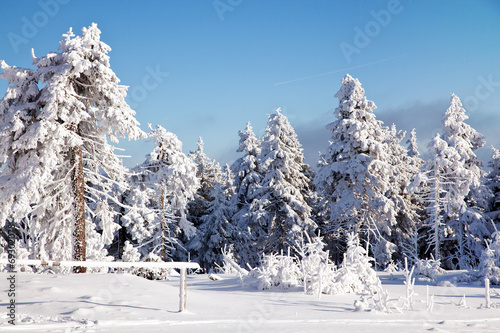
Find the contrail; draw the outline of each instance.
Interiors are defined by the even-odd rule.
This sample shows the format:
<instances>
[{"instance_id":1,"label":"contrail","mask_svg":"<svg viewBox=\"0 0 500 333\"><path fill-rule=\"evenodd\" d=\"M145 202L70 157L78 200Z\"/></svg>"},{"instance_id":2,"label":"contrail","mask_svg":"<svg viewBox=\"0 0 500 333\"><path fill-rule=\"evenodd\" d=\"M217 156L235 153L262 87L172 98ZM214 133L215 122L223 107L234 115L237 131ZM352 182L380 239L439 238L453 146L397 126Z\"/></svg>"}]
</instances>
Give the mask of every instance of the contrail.
<instances>
[{"instance_id":1,"label":"contrail","mask_svg":"<svg viewBox=\"0 0 500 333\"><path fill-rule=\"evenodd\" d=\"M404 54L392 57L383 59L365 64L360 65L329 72L314 75L296 79L291 80L278 83L275 83L274 86L281 85L298 81L314 78L318 77L332 74L346 71L359 68L365 67L379 63L389 61L403 56L408 54Z\"/></svg>"}]
</instances>

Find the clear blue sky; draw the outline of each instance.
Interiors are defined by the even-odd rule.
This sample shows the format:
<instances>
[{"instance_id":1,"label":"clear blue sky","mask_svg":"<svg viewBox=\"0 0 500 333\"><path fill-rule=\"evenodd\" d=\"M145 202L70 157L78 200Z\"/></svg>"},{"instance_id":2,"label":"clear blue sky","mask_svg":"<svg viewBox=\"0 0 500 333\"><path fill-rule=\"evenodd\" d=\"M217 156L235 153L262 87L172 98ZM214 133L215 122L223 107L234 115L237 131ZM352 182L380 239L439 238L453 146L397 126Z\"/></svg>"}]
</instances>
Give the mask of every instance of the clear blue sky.
<instances>
[{"instance_id":1,"label":"clear blue sky","mask_svg":"<svg viewBox=\"0 0 500 333\"><path fill-rule=\"evenodd\" d=\"M58 0L25 1L1 0L0 57L10 65L31 67L30 49L34 47L37 57L56 50L63 35L71 26L78 35L81 28L95 21L102 32L101 39L111 46L111 66L124 85L130 86L129 102L136 110L142 129L146 131L148 123L159 124L178 135L186 153L195 149L198 136L204 137L206 154L223 163L232 163L237 156L238 132L250 120L257 135L262 135L269 115L279 106L296 129L310 164L316 165L318 151L325 151L330 136L323 126L334 120L333 111L339 102L333 96L339 87L341 79L347 72L360 80L368 97L377 104L376 116L387 125L394 123L401 129L409 131L416 126L422 152L433 134L441 129L441 118L448 105L450 92L456 93L463 101L470 117L468 122L486 136L487 144L478 154L485 160L490 159L490 145L500 146L500 1L455 0L345 1L246 0L194 1L92 1ZM132 157L124 162L128 167L143 162L145 154L152 150L152 142L120 143ZM6 83L0 81L0 96L5 92ZM157 72L155 81L150 72Z\"/></svg>"}]
</instances>

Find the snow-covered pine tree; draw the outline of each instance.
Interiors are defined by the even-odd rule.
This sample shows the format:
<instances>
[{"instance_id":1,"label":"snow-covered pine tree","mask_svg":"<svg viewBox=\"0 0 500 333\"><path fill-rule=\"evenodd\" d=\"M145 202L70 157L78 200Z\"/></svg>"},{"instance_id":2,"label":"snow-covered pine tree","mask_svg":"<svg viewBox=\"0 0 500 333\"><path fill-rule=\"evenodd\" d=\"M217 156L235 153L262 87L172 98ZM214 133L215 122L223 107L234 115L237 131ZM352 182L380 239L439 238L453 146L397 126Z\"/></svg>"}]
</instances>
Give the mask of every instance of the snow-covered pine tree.
<instances>
[{"instance_id":1,"label":"snow-covered pine tree","mask_svg":"<svg viewBox=\"0 0 500 333\"><path fill-rule=\"evenodd\" d=\"M496 225L500 225L500 151L492 146L493 153L491 159L488 164L489 168L491 169L490 173L486 176L486 184L489 188L492 193L492 197L491 201L490 206L487 213L489 217Z\"/></svg>"},{"instance_id":2,"label":"snow-covered pine tree","mask_svg":"<svg viewBox=\"0 0 500 333\"><path fill-rule=\"evenodd\" d=\"M387 240L396 245L397 249L392 257L388 257L381 263L384 264L392 259L404 263L404 256L412 262L418 259L418 249L416 239L420 221L420 214L423 206L417 195L408 189L409 186L419 172L423 162L418 156L415 133L413 130L409 140L411 146L409 151L400 144L406 134L402 131L398 131L393 124L387 134L387 138L386 142L389 150L388 158L389 162L393 169L390 179L391 191L386 192L386 196L394 203L396 214L396 224L392 229L391 234L387 236ZM388 254L389 250L381 252ZM385 244L382 241L379 246ZM379 264L381 260L376 260Z\"/></svg>"},{"instance_id":3,"label":"snow-covered pine tree","mask_svg":"<svg viewBox=\"0 0 500 333\"><path fill-rule=\"evenodd\" d=\"M196 175L196 166L193 161L182 152L182 144L175 134L167 131L158 124L154 130L151 126L149 135L155 146L152 152L146 156L146 161L132 170L134 174L130 180L132 188L127 197L127 202L131 206L125 216L125 225L138 243L144 242L148 245L140 245L144 256L154 253L165 261L173 256L175 251L182 248L182 238L189 239L195 234L196 230L192 223L187 220L186 216L188 203L194 196L199 187L199 181Z\"/></svg>"},{"instance_id":4,"label":"snow-covered pine tree","mask_svg":"<svg viewBox=\"0 0 500 333\"><path fill-rule=\"evenodd\" d=\"M189 156L195 164L197 169L196 175L199 180L199 187L193 199L188 203L188 219L197 227L202 224L201 216L205 215L210 203L213 199L211 193L214 188L216 181L222 181L222 173L220 165L206 155L204 151L204 143L201 137L200 137L197 143L197 150L190 152Z\"/></svg>"},{"instance_id":5,"label":"snow-covered pine tree","mask_svg":"<svg viewBox=\"0 0 500 333\"><path fill-rule=\"evenodd\" d=\"M237 152L245 153L231 165L231 169L234 175L234 183L236 195L236 202L238 209L241 209L249 203L249 199L255 189L255 185L260 181L261 176L258 172L258 161L257 159L261 151L260 142L255 135L249 121L244 132L239 131L239 146Z\"/></svg>"},{"instance_id":6,"label":"snow-covered pine tree","mask_svg":"<svg viewBox=\"0 0 500 333\"><path fill-rule=\"evenodd\" d=\"M113 188L126 186L124 179L125 170L120 160L113 152L114 148L107 141L117 142L119 137L138 138L143 135L134 117L135 113L125 101L127 87L119 85L119 80L109 66L109 46L100 41L100 30L93 24L88 28L82 28L82 36L74 37L71 28L60 43L60 52L52 52L41 58L32 57L40 79L44 86L31 106L35 109L36 117L32 123L25 123L22 129L18 127L9 134L19 143L6 162L10 166L2 170L2 175L8 182L2 182L0 212L11 212L17 221L30 216L31 226L38 236L38 252L32 255L37 258L65 260L71 259L82 260L86 258L101 259L107 255L103 245L111 243L117 224L112 220L115 213L110 207L110 203L119 201L114 196ZM16 182L16 186L12 187L9 182ZM80 266L76 271L85 271ZM21 174L31 174L27 178Z\"/></svg>"},{"instance_id":7,"label":"snow-covered pine tree","mask_svg":"<svg viewBox=\"0 0 500 333\"><path fill-rule=\"evenodd\" d=\"M422 245L419 241L422 237L420 230L422 226L422 221L426 220L427 218L425 206L423 201L419 194L414 191L411 185L419 174L425 162L420 157L417 141L416 129L412 129L409 139L405 142L408 144L407 150L408 166L411 170L412 177L410 182L406 186L406 190L410 195L410 205L415 212L418 218L408 232L406 240L407 240L402 249L411 265L414 265L420 256Z\"/></svg>"},{"instance_id":8,"label":"snow-covered pine tree","mask_svg":"<svg viewBox=\"0 0 500 333\"><path fill-rule=\"evenodd\" d=\"M447 256L447 250L443 250L444 240L453 236L452 232L448 225L448 221L455 219L458 213L465 211L465 203L464 199L470 185L470 171L465 168L459 154L454 148L449 146L447 142L443 140L439 134L436 134L428 146L429 157L422 169L422 171L416 178L412 185L416 190L420 192L421 197L427 207L428 219L424 225L427 229L427 242L428 246L427 251L432 248L433 250L433 256L435 260L449 259Z\"/></svg>"},{"instance_id":9,"label":"snow-covered pine tree","mask_svg":"<svg viewBox=\"0 0 500 333\"><path fill-rule=\"evenodd\" d=\"M2 71L0 78L5 79L8 85L5 95L0 101L0 195L3 200L4 207L15 208L16 198L4 191L11 189L12 193L16 193L21 201L28 200L29 195L43 195L38 192L29 194L22 190L22 184L27 184L32 176L32 170L38 168L33 159L26 159L25 153L29 150L25 134L26 130L35 122L39 107L37 100L39 96L38 80L39 76L36 71L7 65L4 61L0 61L0 67ZM29 228L30 222L29 215L14 223L15 213L9 210L1 210L0 215L0 226L2 231L10 222L20 234L21 245L33 252L39 244L33 229ZM6 245L9 240L6 233L2 232ZM51 177L46 172L39 176ZM32 201L40 201L42 198L33 198ZM4 243L0 238L0 243Z\"/></svg>"},{"instance_id":10,"label":"snow-covered pine tree","mask_svg":"<svg viewBox=\"0 0 500 333\"><path fill-rule=\"evenodd\" d=\"M380 253L381 257L375 259L382 264L379 259L388 258L395 249L385 238L396 224L397 211L393 201L386 196L387 192L397 193L390 182L394 177L394 168L389 159L390 152L386 141L388 137L388 129L382 126L382 122L375 119L373 112L376 106L364 96L364 91L358 80L346 75L342 80L342 86L335 96L339 99L339 105L335 110L336 121L326 126L333 133L327 152L320 157L319 170L315 179L318 191L322 197L323 216L327 219L322 223L322 232L336 262L341 262L346 247L347 235L351 233L357 234L364 243L373 244L381 243L385 250Z\"/></svg>"},{"instance_id":11,"label":"snow-covered pine tree","mask_svg":"<svg viewBox=\"0 0 500 333\"><path fill-rule=\"evenodd\" d=\"M475 151L485 145L484 136L478 132L465 122L468 118L460 100L455 94L451 94L450 105L444 115L443 121L444 127L442 136L449 146L454 148L460 156L463 165L470 173L470 184L464 199L465 203L464 210L456 213L448 223L454 235L458 250L452 254L461 269L467 269L477 264L483 250L485 237L489 237L493 230L487 230L491 225L484 214L491 199L491 191L483 182L486 173L482 168L484 163L476 156Z\"/></svg>"},{"instance_id":12,"label":"snow-covered pine tree","mask_svg":"<svg viewBox=\"0 0 500 333\"><path fill-rule=\"evenodd\" d=\"M235 225L231 223L232 210L231 205L231 199L227 197L222 185L217 180L211 193L213 199L210 203L208 208L206 214L201 217L202 223L198 228L196 235L190 245L190 249L196 251L197 255L196 259L199 263L201 267L207 271L212 270L218 267L223 267L224 261L223 251L233 246L237 246L248 244L248 233L242 231Z\"/></svg>"},{"instance_id":13,"label":"snow-covered pine tree","mask_svg":"<svg viewBox=\"0 0 500 333\"><path fill-rule=\"evenodd\" d=\"M248 227L252 236L256 242L255 249L264 253L277 253L288 250L304 232L312 235L317 226L311 217L311 209L304 196L304 190L309 188L310 180L304 172L306 170L302 149L295 132L285 116L277 109L275 113L269 116L268 123L262 141L262 149L259 158L259 170L263 177L252 198L252 202L249 209L249 223ZM264 231L264 235L256 234L257 230Z\"/></svg>"},{"instance_id":14,"label":"snow-covered pine tree","mask_svg":"<svg viewBox=\"0 0 500 333\"><path fill-rule=\"evenodd\" d=\"M463 161L465 168L471 171L471 181L470 190L466 197L467 206L475 208L485 208L490 198L490 193L483 183L483 178L487 175L483 168L483 163L475 154L476 150L483 147L485 143L483 135L478 132L465 122L469 117L465 114L466 112L458 96L451 94L450 105L444 115L443 121L444 127L442 137L448 144L451 147L455 148Z\"/></svg>"},{"instance_id":15,"label":"snow-covered pine tree","mask_svg":"<svg viewBox=\"0 0 500 333\"><path fill-rule=\"evenodd\" d=\"M251 249L255 239L266 236L265 230L258 224L252 224L249 213L250 205L254 197L254 194L263 176L259 173L258 162L258 157L261 151L260 142L255 135L249 122L247 123L245 131L239 131L239 146L237 151L245 154L232 164L231 169L234 175L235 196L232 200L235 212L232 218L232 223L237 226L243 231L250 232L251 230L254 237L248 239L249 243L244 246L237 246L236 249L240 265L246 266L247 263L254 267L259 263L259 254L255 248Z\"/></svg>"},{"instance_id":16,"label":"snow-covered pine tree","mask_svg":"<svg viewBox=\"0 0 500 333\"><path fill-rule=\"evenodd\" d=\"M425 163L419 158L420 154L418 148L416 132L415 128L413 128L410 133L410 136L406 143L408 144L408 156L415 159L413 164L418 165L416 166L420 167Z\"/></svg>"}]
</instances>

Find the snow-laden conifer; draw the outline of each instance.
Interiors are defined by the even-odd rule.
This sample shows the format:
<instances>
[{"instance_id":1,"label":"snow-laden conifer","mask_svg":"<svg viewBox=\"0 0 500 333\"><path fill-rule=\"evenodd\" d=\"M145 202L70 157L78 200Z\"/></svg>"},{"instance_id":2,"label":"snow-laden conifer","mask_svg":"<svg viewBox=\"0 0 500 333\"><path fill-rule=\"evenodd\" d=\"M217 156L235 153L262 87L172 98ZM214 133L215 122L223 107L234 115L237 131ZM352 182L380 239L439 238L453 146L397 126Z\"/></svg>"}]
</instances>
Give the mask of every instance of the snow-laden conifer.
<instances>
[{"instance_id":1,"label":"snow-laden conifer","mask_svg":"<svg viewBox=\"0 0 500 333\"><path fill-rule=\"evenodd\" d=\"M188 209L189 220L197 227L202 223L201 218L206 212L213 198L210 194L214 188L216 181L222 181L222 173L220 165L206 155L204 151L204 140L200 137L197 143L197 150L190 152L189 156L196 166L196 175L199 181L199 187L193 199L189 202Z\"/></svg>"},{"instance_id":2,"label":"snow-laden conifer","mask_svg":"<svg viewBox=\"0 0 500 333\"><path fill-rule=\"evenodd\" d=\"M491 169L490 173L486 176L486 184L489 188L492 194L492 197L488 211L488 215L496 224L500 224L500 151L494 147L492 147L493 152L492 157L488 164L489 168Z\"/></svg>"},{"instance_id":3,"label":"snow-laden conifer","mask_svg":"<svg viewBox=\"0 0 500 333\"><path fill-rule=\"evenodd\" d=\"M253 245L256 239L266 236L265 230L257 223L253 223L249 210L256 191L262 178L258 166L258 157L261 151L260 142L255 135L249 122L244 131L239 131L239 146L237 151L245 154L236 160L231 167L234 177L235 195L232 201L234 212L232 219L232 223L248 233L252 233L252 237L247 240L249 242L244 246L237 246L235 250L238 254L241 265L246 266L247 263L253 267L259 264L259 254L257 250Z\"/></svg>"},{"instance_id":4,"label":"snow-laden conifer","mask_svg":"<svg viewBox=\"0 0 500 333\"><path fill-rule=\"evenodd\" d=\"M464 168L469 171L469 183L464 198L465 205L464 209L450 216L448 224L451 229L450 238L455 238L457 250L453 255L458 263L458 267L465 269L475 265L483 249L483 239L491 234L492 230L487 230L490 225L484 212L490 201L492 191L482 182L487 173L482 169L484 163L476 156L475 151L485 145L484 137L464 121L468 118L460 100L455 94L451 94L450 105L444 115L443 122L444 126L443 133L443 138L449 146L455 149L459 155Z\"/></svg>"},{"instance_id":5,"label":"snow-laden conifer","mask_svg":"<svg viewBox=\"0 0 500 333\"><path fill-rule=\"evenodd\" d=\"M375 244L386 241L396 223L397 208L398 200L387 196L388 192L393 196L399 196L398 192L394 187L396 169L390 159L392 153L388 144L388 130L374 115L375 104L364 96L364 91L358 80L346 75L342 80L342 86L335 96L339 99L339 106L334 110L337 120L326 126L333 133L327 152L321 156L315 182L322 198L323 215L327 220L321 225L336 261L341 261L345 248L347 235L353 233L366 242ZM384 246L385 252L394 250L394 246ZM391 253L385 253L382 257L390 257Z\"/></svg>"},{"instance_id":6,"label":"snow-laden conifer","mask_svg":"<svg viewBox=\"0 0 500 333\"><path fill-rule=\"evenodd\" d=\"M198 254L196 258L202 268L208 271L224 265L224 257L223 250L232 246L243 246L248 243L248 233L243 232L235 225L231 223L230 219L232 215L230 200L227 196L221 184L217 180L214 185L214 189L210 192L213 199L210 203L208 208L206 214L201 217L202 223L198 228L196 236L190 244L190 249L195 250Z\"/></svg>"},{"instance_id":7,"label":"snow-laden conifer","mask_svg":"<svg viewBox=\"0 0 500 333\"><path fill-rule=\"evenodd\" d=\"M444 259L442 251L443 242L447 238L453 237L452 232L448 225L449 221L455 220L459 213L465 212L466 205L464 200L470 185L470 171L465 168L460 156L454 148L449 146L447 142L443 140L439 134L436 134L432 141L428 144L429 157L422 169L422 173L417 177L412 185L420 187L421 196L427 206L428 219L425 224L428 229L427 233L428 235L427 241L428 249L433 247L433 256L435 260L440 260Z\"/></svg>"},{"instance_id":8,"label":"snow-laden conifer","mask_svg":"<svg viewBox=\"0 0 500 333\"><path fill-rule=\"evenodd\" d=\"M255 192L250 207L248 228L256 242L256 248L265 253L287 251L290 246L294 244L302 232L312 234L316 228L316 224L311 217L311 209L304 196L304 189L309 187L310 180L304 172L305 166L303 153L295 131L279 108L274 114L270 115L262 142L262 149L259 158L259 169L263 177L260 182L259 187ZM266 233L258 235L257 230Z\"/></svg>"},{"instance_id":9,"label":"snow-laden conifer","mask_svg":"<svg viewBox=\"0 0 500 333\"><path fill-rule=\"evenodd\" d=\"M378 263L384 265L393 259L402 263L405 257L412 261L418 260L418 244L415 238L418 237L418 230L420 226L420 217L419 213L422 209L422 203L418 195L409 190L409 186L418 174L423 162L418 156L415 133L413 130L408 141L410 144L409 150L402 146L401 142L405 136L405 132L397 130L394 124L387 133L386 143L389 152L388 156L388 160L393 170L389 173L391 190L386 192L386 196L393 202L396 215L396 224L392 229L390 235L387 235L386 239L378 241L374 250L374 255ZM391 246L393 255L391 257ZM376 252L380 252L380 257Z\"/></svg>"},{"instance_id":10,"label":"snow-laden conifer","mask_svg":"<svg viewBox=\"0 0 500 333\"><path fill-rule=\"evenodd\" d=\"M119 80L110 68L108 54L110 47L100 41L100 32L96 25L82 29L82 36L74 37L71 28L60 43L60 52L52 52L41 58L32 57L39 78L43 86L37 97L29 102L35 116L32 121L25 122L22 132L18 126L10 133L18 148L9 155L6 168L2 170L3 186L1 193L1 213L12 212L12 217L18 221L30 216L31 229L36 230L38 247L38 252L32 255L48 259L71 259L82 260L86 258L101 259L105 256L104 245L110 243L117 225L114 221L113 203L118 202L112 189L125 186L124 177L126 170L114 152L114 148L107 141L117 142L119 137L138 138L143 135L134 117L135 113L125 101L127 87L119 85ZM35 87L31 86L26 92L25 99L32 98ZM8 112L16 113L15 108L10 107ZM31 177L22 177L28 172Z\"/></svg>"},{"instance_id":11,"label":"snow-laden conifer","mask_svg":"<svg viewBox=\"0 0 500 333\"><path fill-rule=\"evenodd\" d=\"M127 197L127 202L130 206L124 219L124 224L137 242L144 243L141 247L142 254L156 253L164 260L172 258L173 252L181 247L182 236L188 239L194 236L196 230L192 223L187 220L187 206L199 187L199 181L196 175L196 166L193 161L182 152L182 144L175 134L167 131L158 124L154 129L150 126L151 131L148 135L154 143L154 150L146 156L146 161L132 170L134 173L130 180L132 188Z\"/></svg>"}]
</instances>

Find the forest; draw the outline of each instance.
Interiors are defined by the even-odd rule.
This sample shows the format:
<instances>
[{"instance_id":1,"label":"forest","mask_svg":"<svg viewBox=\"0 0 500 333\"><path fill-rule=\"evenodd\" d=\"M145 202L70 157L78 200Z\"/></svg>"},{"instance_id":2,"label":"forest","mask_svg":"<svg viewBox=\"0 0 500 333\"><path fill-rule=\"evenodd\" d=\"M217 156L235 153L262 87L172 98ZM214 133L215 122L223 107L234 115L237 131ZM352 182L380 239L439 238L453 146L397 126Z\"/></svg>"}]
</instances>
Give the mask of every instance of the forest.
<instances>
[{"instance_id":1,"label":"forest","mask_svg":"<svg viewBox=\"0 0 500 333\"><path fill-rule=\"evenodd\" d=\"M451 93L449 108L443 111L442 130L428 143L426 159L421 159L415 129L408 134L375 118L375 102L367 99L358 79L345 75L335 96L338 100L331 123L325 125L332 135L316 166L306 165L298 137L286 116L279 109L269 115L264 135L257 138L249 122L239 133L238 158L232 165L221 165L206 155L201 137L196 150L186 154L178 137L158 124L149 125L148 133L141 130L134 111L125 101L127 90L110 67L109 46L100 40L100 30L93 24L76 37L71 30L65 34L58 51L38 58L32 51L33 69L11 66L2 61L0 77L8 82L8 88L0 102L0 257L7 257L10 230L14 230L16 255L22 259L119 261L197 261L205 272L217 271L229 256L242 268L260 267L273 255L304 256L304 243L315 244L328 262L339 265L345 260L347 251L356 243L372 257L375 269L383 270L392 267L425 262L441 269L477 271L499 283L500 276L500 234L496 231L500 221L500 151L493 147L491 160L486 166L474 152L485 145L485 137L465 122L468 118L459 97ZM142 164L128 169L113 145L120 139L140 139L149 138L155 145ZM158 272L148 277L160 279L165 276Z\"/></svg>"}]
</instances>

